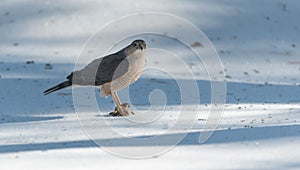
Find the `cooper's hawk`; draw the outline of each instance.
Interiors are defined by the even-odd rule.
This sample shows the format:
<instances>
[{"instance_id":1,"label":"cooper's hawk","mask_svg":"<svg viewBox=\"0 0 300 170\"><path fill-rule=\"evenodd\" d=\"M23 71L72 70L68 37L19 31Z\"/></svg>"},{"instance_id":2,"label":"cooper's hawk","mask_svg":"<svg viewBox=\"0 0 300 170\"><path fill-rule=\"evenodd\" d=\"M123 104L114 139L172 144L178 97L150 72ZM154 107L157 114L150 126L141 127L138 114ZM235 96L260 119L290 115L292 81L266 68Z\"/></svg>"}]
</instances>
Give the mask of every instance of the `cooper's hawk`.
<instances>
[{"instance_id":1,"label":"cooper's hawk","mask_svg":"<svg viewBox=\"0 0 300 170\"><path fill-rule=\"evenodd\" d=\"M44 92L44 96L48 94L66 87L74 85L89 86L99 86L101 90L101 96L107 96L111 95L116 105L115 111L113 112L115 116L116 115L128 116L131 112L129 108L129 103L121 104L120 100L116 92L128 86L136 81L141 75L146 66L146 61L145 57L146 45L145 41L141 40L134 40L130 45L115 53L94 60L85 67L83 69L72 72L68 77L67 75L67 81L61 83L45 91Z\"/></svg>"}]
</instances>

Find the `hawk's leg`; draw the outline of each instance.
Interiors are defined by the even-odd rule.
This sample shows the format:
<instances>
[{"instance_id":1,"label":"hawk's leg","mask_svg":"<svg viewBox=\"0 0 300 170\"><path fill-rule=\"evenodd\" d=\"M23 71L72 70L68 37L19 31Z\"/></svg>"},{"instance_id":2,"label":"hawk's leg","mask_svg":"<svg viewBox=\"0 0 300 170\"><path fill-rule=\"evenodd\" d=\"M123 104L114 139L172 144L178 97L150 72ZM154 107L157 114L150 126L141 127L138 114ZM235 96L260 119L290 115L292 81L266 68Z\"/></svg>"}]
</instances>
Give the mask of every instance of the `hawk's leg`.
<instances>
[{"instance_id":1,"label":"hawk's leg","mask_svg":"<svg viewBox=\"0 0 300 170\"><path fill-rule=\"evenodd\" d=\"M130 109L130 105L127 103L121 104L120 100L117 94L117 92L113 92L111 93L112 97L112 98L117 106L116 107L114 111L115 112L110 113L111 115L116 116L127 116L131 113L132 113Z\"/></svg>"}]
</instances>

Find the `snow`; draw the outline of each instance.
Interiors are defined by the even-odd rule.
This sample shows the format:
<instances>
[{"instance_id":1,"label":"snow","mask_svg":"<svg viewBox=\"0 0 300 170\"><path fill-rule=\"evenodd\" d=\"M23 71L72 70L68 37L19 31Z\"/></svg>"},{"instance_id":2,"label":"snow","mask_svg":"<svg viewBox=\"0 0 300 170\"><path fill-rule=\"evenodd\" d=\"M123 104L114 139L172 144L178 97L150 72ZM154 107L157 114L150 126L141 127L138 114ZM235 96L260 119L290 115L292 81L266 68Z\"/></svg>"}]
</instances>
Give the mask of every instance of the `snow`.
<instances>
[{"instance_id":1,"label":"snow","mask_svg":"<svg viewBox=\"0 0 300 170\"><path fill-rule=\"evenodd\" d=\"M300 30L299 13L300 2L295 0L260 0L244 1L240 0L166 1L83 1L79 0L53 1L37 1L3 0L0 6L0 134L0 169L154 169L299 169L300 155L298 151L300 140L300 56ZM212 129L203 129L211 108L212 90L209 76L204 63L175 39L154 35L140 35L121 40L119 44L110 49L106 48L116 37L127 31L116 28L110 31L111 40L102 40L86 53L83 48L90 36L109 23L121 17L142 12L164 12L181 17L189 21L203 31L212 42L218 52L223 65L226 79L227 94L221 121L212 136L204 143L199 143L199 135ZM62 81L75 67L80 68L89 61L110 51L115 51L136 38L144 38L149 48L156 48L148 53L148 66L160 68L162 70L146 70L142 77L129 88L131 102L138 113L127 118L119 117L106 117L107 113L114 109L113 99L98 97L99 90L91 87L62 90L44 97L42 91ZM177 83L192 84L195 80L200 94L200 106L195 98L189 100L181 107L180 88ZM191 42L205 54L209 52L208 47L201 40L202 46L195 42ZM74 105L73 96L87 99L80 106ZM169 29L165 34L176 33L181 27L170 29L161 24L158 29ZM129 141L130 138L139 141L151 139L156 136L160 137L153 143ZM94 99L98 107L94 108L88 99ZM79 54L89 54L84 58L78 59ZM186 68L192 71L194 78L186 72ZM185 93L191 96L196 95L190 90ZM95 134L99 140L89 140ZM187 67L178 66L183 60ZM179 143L173 139L184 137ZM156 96L166 104L158 102ZM176 124L177 129L169 130ZM94 142L102 144L102 147L97 146ZM137 125L131 121L140 121ZM187 31L188 36L194 36Z\"/></svg>"}]
</instances>

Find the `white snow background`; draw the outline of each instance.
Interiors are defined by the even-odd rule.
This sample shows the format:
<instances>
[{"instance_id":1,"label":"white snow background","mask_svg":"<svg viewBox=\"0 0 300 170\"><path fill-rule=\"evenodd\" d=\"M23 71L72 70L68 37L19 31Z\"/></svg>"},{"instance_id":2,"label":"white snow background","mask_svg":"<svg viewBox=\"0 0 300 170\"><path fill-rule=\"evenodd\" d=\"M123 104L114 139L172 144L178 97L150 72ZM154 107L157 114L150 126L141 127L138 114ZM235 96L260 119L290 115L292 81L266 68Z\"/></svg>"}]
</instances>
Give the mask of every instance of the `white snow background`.
<instances>
[{"instance_id":1,"label":"white snow background","mask_svg":"<svg viewBox=\"0 0 300 170\"><path fill-rule=\"evenodd\" d=\"M0 5L0 149L0 170L21 169L188 169L300 169L300 155L299 151L300 141L300 49L300 0L243 0L161 1L155 0L149 1L97 1L87 0L41 1L1 0ZM163 12L179 16L191 22L205 33L216 48L224 66L227 85L227 95L223 118L213 136L205 144L198 144L198 138L205 122L210 102L210 85L201 63L192 59L186 60L191 69L197 72L196 77L203 99L200 104L200 114L186 110L186 114L195 114L198 118L194 126L187 135L175 148L164 154L146 159L126 159L111 154L103 150L93 143L83 131L74 110L71 89L65 89L47 96L41 92L62 81L73 69L81 50L88 38L106 24L120 17L139 12ZM177 89L172 80L161 78L149 78L145 75L129 89L135 94L131 102L138 107L146 107L148 103L145 97L151 89L160 88L167 90L168 101L166 114L161 117L162 121L144 126L131 126L122 118L106 118L111 122L113 127L126 136L144 136L159 135L176 121L172 109L178 107L180 102L174 93ZM96 113L95 117L103 115L114 108L111 98L98 98L100 106L108 111ZM170 59L169 66L175 75L182 76ZM176 47L176 42L168 41L168 43L161 43L162 49L172 46ZM155 148L160 146L137 146L133 149ZM161 56L149 64L160 65ZM123 145L111 147L122 147L130 149L125 139ZM141 88L142 85L149 85L149 88ZM189 107L195 107L195 103Z\"/></svg>"}]
</instances>

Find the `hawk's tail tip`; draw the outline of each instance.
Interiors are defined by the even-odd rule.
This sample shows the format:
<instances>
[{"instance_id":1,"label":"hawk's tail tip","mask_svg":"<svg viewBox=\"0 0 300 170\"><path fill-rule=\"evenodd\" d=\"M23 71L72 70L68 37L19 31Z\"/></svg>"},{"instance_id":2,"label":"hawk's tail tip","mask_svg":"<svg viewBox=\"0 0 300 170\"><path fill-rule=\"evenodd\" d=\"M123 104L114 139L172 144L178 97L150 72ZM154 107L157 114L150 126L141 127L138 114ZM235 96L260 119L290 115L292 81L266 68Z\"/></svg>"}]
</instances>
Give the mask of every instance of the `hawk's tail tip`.
<instances>
[{"instance_id":1,"label":"hawk's tail tip","mask_svg":"<svg viewBox=\"0 0 300 170\"><path fill-rule=\"evenodd\" d=\"M53 87L48 89L43 92L44 95L47 95L53 92L67 87L72 85L73 84L69 81L64 81L66 82L63 82Z\"/></svg>"}]
</instances>

